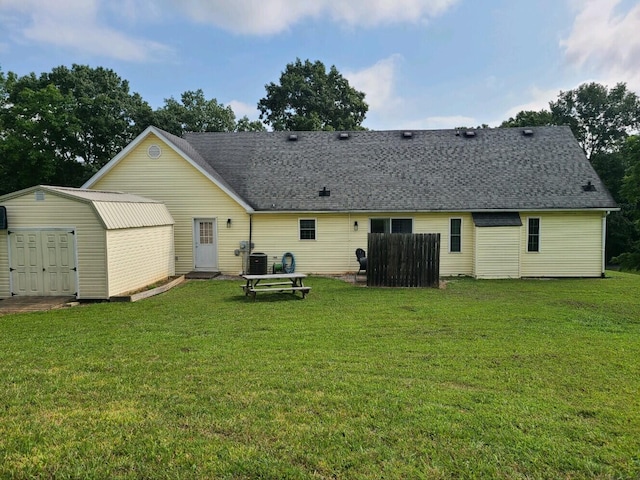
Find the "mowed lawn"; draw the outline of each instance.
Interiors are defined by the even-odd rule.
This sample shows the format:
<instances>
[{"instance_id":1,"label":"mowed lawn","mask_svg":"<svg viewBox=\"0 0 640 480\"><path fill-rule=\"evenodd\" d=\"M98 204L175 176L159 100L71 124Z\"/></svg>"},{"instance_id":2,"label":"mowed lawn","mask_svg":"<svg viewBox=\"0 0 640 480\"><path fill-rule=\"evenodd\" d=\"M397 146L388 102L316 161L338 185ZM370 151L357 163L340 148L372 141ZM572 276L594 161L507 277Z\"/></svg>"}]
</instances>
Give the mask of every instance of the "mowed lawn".
<instances>
[{"instance_id":1,"label":"mowed lawn","mask_svg":"<svg viewBox=\"0 0 640 480\"><path fill-rule=\"evenodd\" d=\"M356 286L334 279L310 277L311 294L304 301L289 294L262 294L255 303L244 297L237 280L191 281L162 295L132 304L96 304L55 311L0 317L0 478L485 478L520 479L640 478L640 276L611 272L606 279L486 281L450 280L444 289L375 289Z\"/></svg>"}]
</instances>

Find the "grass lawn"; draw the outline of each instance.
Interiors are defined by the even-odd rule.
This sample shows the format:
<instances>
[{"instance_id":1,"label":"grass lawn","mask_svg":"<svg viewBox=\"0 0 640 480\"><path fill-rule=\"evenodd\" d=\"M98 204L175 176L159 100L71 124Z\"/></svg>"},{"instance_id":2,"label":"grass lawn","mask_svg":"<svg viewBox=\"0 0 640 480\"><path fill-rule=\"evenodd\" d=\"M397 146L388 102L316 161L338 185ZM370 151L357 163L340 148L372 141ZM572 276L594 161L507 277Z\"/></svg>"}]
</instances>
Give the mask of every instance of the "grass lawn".
<instances>
[{"instance_id":1,"label":"grass lawn","mask_svg":"<svg viewBox=\"0 0 640 480\"><path fill-rule=\"evenodd\" d=\"M0 478L517 478L640 478L640 276L613 272L606 279L485 281L451 280L445 289L371 289L325 278L310 278L311 294L304 300L287 295L262 294L255 303L243 297L238 281L192 281L161 295L134 304L97 304L62 310L0 317Z\"/></svg>"}]
</instances>

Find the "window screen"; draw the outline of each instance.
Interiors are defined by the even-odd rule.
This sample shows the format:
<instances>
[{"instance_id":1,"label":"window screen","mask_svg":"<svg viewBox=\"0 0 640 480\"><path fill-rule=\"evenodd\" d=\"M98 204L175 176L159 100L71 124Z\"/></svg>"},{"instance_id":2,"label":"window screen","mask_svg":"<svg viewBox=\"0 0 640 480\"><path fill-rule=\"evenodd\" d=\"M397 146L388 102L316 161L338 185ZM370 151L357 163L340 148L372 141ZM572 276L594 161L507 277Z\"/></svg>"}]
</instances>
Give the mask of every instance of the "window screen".
<instances>
[{"instance_id":1,"label":"window screen","mask_svg":"<svg viewBox=\"0 0 640 480\"><path fill-rule=\"evenodd\" d=\"M299 222L300 240L316 240L316 223L315 219L301 219Z\"/></svg>"},{"instance_id":2,"label":"window screen","mask_svg":"<svg viewBox=\"0 0 640 480\"><path fill-rule=\"evenodd\" d=\"M528 237L527 252L538 252L540 247L540 218L528 218Z\"/></svg>"},{"instance_id":3,"label":"window screen","mask_svg":"<svg viewBox=\"0 0 640 480\"><path fill-rule=\"evenodd\" d=\"M450 252L461 252L461 227L462 219L458 218L451 218L450 221Z\"/></svg>"}]
</instances>

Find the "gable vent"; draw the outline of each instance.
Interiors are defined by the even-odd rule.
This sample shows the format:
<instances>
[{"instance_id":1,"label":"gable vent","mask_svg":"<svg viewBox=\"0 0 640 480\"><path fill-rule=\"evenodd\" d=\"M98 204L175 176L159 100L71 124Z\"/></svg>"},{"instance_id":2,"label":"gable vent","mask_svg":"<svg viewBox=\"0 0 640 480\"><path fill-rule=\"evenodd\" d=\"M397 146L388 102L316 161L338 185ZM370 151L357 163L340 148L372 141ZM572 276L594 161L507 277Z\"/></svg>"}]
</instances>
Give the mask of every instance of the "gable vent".
<instances>
[{"instance_id":1,"label":"gable vent","mask_svg":"<svg viewBox=\"0 0 640 480\"><path fill-rule=\"evenodd\" d=\"M402 133L402 137L408 139L413 137L413 132L409 131L405 131Z\"/></svg>"},{"instance_id":2,"label":"gable vent","mask_svg":"<svg viewBox=\"0 0 640 480\"><path fill-rule=\"evenodd\" d=\"M35 201L44 201L45 199L45 192L41 190L37 190L35 193Z\"/></svg>"},{"instance_id":3,"label":"gable vent","mask_svg":"<svg viewBox=\"0 0 640 480\"><path fill-rule=\"evenodd\" d=\"M534 133L532 129L524 129L522 132L524 136L533 136L533 132Z\"/></svg>"},{"instance_id":4,"label":"gable vent","mask_svg":"<svg viewBox=\"0 0 640 480\"><path fill-rule=\"evenodd\" d=\"M161 156L162 152L162 151L159 145L153 144L148 147L147 152L148 157L153 159L157 159Z\"/></svg>"},{"instance_id":5,"label":"gable vent","mask_svg":"<svg viewBox=\"0 0 640 480\"><path fill-rule=\"evenodd\" d=\"M288 140L291 141L297 141L298 139L298 135L296 134L291 134L288 136Z\"/></svg>"},{"instance_id":6,"label":"gable vent","mask_svg":"<svg viewBox=\"0 0 640 480\"><path fill-rule=\"evenodd\" d=\"M350 136L348 132L341 132L338 137L340 140L344 140L349 138Z\"/></svg>"}]
</instances>

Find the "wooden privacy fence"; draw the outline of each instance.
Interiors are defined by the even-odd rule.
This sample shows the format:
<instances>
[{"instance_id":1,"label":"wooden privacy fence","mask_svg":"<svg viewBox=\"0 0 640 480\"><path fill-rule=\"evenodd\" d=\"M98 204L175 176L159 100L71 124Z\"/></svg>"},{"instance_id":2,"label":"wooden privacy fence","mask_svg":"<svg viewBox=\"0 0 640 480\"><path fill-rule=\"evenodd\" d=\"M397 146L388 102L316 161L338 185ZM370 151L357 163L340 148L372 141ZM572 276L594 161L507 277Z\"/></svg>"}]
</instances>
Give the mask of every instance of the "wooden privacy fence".
<instances>
[{"instance_id":1,"label":"wooden privacy fence","mask_svg":"<svg viewBox=\"0 0 640 480\"><path fill-rule=\"evenodd\" d=\"M368 238L367 261L367 286L402 287L439 287L440 234L393 234L369 233Z\"/></svg>"}]
</instances>

